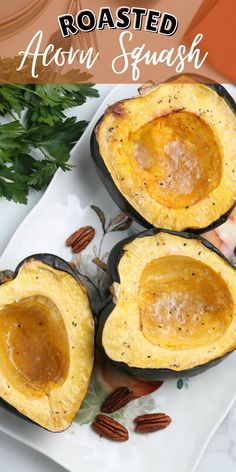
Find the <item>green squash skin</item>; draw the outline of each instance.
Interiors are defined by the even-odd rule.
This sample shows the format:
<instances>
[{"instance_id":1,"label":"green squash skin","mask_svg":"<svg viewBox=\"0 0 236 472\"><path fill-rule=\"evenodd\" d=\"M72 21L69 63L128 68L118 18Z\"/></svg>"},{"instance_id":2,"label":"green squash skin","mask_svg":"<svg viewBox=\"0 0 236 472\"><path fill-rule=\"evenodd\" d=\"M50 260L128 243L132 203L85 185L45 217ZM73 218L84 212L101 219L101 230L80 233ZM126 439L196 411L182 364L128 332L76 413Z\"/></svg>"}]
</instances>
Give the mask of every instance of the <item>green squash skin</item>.
<instances>
[{"instance_id":1,"label":"green squash skin","mask_svg":"<svg viewBox=\"0 0 236 472\"><path fill-rule=\"evenodd\" d=\"M112 361L106 354L102 342L102 334L105 323L115 307L115 305L112 300L112 296L110 296L107 301L107 307L100 313L99 317L98 328L96 336L96 343L98 348L104 356L113 366L139 378L151 381L152 380L164 380L173 378L194 376L204 372L210 368L217 365L230 354L233 350L218 358L212 360L207 363L184 370L176 371L172 369L166 369L162 368L158 369L150 368L145 368L130 367L123 362ZM206 247L221 257L232 267L236 270L235 266L213 245L210 242L199 236L189 232L175 232L175 231L152 228L152 229L142 232L137 235L127 238L119 242L111 251L108 260L108 269L109 281L110 287L114 281L115 282L119 283L120 279L118 269L118 264L124 253L124 246L133 241L134 239L148 236L152 236L161 232L179 236L186 239L197 239Z\"/></svg>"},{"instance_id":2,"label":"green squash skin","mask_svg":"<svg viewBox=\"0 0 236 472\"><path fill-rule=\"evenodd\" d=\"M31 260L36 260L40 261L45 264L48 265L54 269L66 272L77 280L79 281L80 280L78 275L69 264L68 262L58 256L52 254L44 253L40 253L34 255L28 256L23 260L19 263L14 273L14 278L17 276L20 269L23 264Z\"/></svg>"},{"instance_id":3,"label":"green squash skin","mask_svg":"<svg viewBox=\"0 0 236 472\"><path fill-rule=\"evenodd\" d=\"M90 144L91 156L97 172L104 186L107 190L113 200L123 212L133 219L142 226L147 229L154 227L140 215L137 210L133 208L116 186L106 166L100 153L96 135L96 129L101 121L102 121L104 116L103 114L95 126L91 135ZM231 208L223 215L206 227L194 229L195 228L186 228L183 232L191 232L197 235L207 232L216 228L227 221L228 218L235 206L234 203ZM225 100L235 115L236 115L236 104L234 100L225 88L220 84L207 84L207 86L216 92L221 97ZM186 75L191 76L191 73Z\"/></svg>"},{"instance_id":4,"label":"green squash skin","mask_svg":"<svg viewBox=\"0 0 236 472\"><path fill-rule=\"evenodd\" d=\"M79 278L77 274L67 262L58 256L51 254L43 253L32 255L27 257L19 263L13 274L12 279L16 278L21 267L25 263L31 260L37 260L53 268L67 273L72 276L79 281ZM9 412L14 414L16 416L21 418L26 421L39 427L39 428L46 429L26 416L21 413L14 407L10 404L1 398L0 399L0 407ZM6 283L10 281L10 279L6 279ZM59 431L55 432L58 433Z\"/></svg>"}]
</instances>

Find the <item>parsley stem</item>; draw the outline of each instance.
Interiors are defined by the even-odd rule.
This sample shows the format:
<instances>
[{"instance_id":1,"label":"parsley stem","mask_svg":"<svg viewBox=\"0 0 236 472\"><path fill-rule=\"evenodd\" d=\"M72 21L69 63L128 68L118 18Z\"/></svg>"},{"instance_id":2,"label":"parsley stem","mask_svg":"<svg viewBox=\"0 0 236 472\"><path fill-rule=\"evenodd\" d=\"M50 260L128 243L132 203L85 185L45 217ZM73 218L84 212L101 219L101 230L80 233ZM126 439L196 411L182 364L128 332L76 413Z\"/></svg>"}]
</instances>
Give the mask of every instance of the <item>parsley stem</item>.
<instances>
[{"instance_id":1,"label":"parsley stem","mask_svg":"<svg viewBox=\"0 0 236 472\"><path fill-rule=\"evenodd\" d=\"M12 111L9 110L8 112L10 116L11 116L14 121L18 121L18 117L13 114Z\"/></svg>"},{"instance_id":2,"label":"parsley stem","mask_svg":"<svg viewBox=\"0 0 236 472\"><path fill-rule=\"evenodd\" d=\"M38 148L42 153L45 159L45 160L49 161L53 161L52 160L51 156L46 153L44 149L40 146Z\"/></svg>"}]
</instances>

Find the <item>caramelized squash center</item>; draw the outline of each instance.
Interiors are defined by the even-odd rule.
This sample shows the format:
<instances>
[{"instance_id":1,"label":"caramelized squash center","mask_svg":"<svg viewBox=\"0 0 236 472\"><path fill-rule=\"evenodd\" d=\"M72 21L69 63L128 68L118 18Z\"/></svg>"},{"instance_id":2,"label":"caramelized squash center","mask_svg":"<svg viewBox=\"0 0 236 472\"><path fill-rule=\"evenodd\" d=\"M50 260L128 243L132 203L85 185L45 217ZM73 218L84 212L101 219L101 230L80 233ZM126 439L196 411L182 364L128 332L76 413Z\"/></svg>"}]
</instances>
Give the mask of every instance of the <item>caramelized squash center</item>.
<instances>
[{"instance_id":1,"label":"caramelized squash center","mask_svg":"<svg viewBox=\"0 0 236 472\"><path fill-rule=\"evenodd\" d=\"M134 146L134 157L139 167L144 173L143 177L146 190L153 199L165 206L175 208L180 208L193 205L205 197L218 186L221 178L222 166L220 148L212 128L202 119L193 113L183 112L174 112L149 122L130 136Z\"/></svg>"},{"instance_id":2,"label":"caramelized squash center","mask_svg":"<svg viewBox=\"0 0 236 472\"><path fill-rule=\"evenodd\" d=\"M233 300L225 282L213 269L201 262L186 256L173 255L159 258L147 264L141 275L139 298L140 323L143 334L150 342L164 348L183 349L206 345L209 346L223 336L233 318Z\"/></svg>"},{"instance_id":3,"label":"caramelized squash center","mask_svg":"<svg viewBox=\"0 0 236 472\"><path fill-rule=\"evenodd\" d=\"M1 368L4 369L6 377L9 381L9 387L13 386L23 393L30 394L34 393L36 396L50 392L50 390L63 383L67 375L69 367L69 350L68 339L64 323L61 315L59 311L52 301L43 296L37 296L27 298L10 305L0 312L0 348Z\"/></svg>"}]
</instances>

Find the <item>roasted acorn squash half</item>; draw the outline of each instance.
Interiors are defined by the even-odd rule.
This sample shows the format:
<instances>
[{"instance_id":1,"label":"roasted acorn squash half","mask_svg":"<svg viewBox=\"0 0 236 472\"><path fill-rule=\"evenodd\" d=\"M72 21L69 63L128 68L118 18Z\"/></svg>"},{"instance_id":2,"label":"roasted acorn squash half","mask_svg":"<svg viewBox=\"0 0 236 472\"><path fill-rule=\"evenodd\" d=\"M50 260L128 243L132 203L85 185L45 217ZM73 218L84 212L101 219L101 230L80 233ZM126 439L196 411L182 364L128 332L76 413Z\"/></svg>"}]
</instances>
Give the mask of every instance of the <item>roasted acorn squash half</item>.
<instances>
[{"instance_id":1,"label":"roasted acorn squash half","mask_svg":"<svg viewBox=\"0 0 236 472\"><path fill-rule=\"evenodd\" d=\"M42 254L32 256L24 260L17 268L11 281L6 275L6 282L0 285L0 390L1 406L18 412L49 431L56 432L62 431L68 428L77 412L86 393L90 379L93 364L94 346L94 325L87 295L84 288L77 279L77 275L65 261L53 255Z\"/></svg>"},{"instance_id":2,"label":"roasted acorn squash half","mask_svg":"<svg viewBox=\"0 0 236 472\"><path fill-rule=\"evenodd\" d=\"M113 300L100 315L97 342L100 350L118 367L140 377L153 380L185 374L189 376L199 373L218 363L227 355L236 348L236 269L215 247L199 236L188 233L178 233L165 230L151 229L119 243L111 252L108 263Z\"/></svg>"},{"instance_id":3,"label":"roasted acorn squash half","mask_svg":"<svg viewBox=\"0 0 236 472\"><path fill-rule=\"evenodd\" d=\"M105 186L119 207L146 228L153 227L182 231L188 229L199 234L221 224L225 221L233 206L236 194L236 106L234 100L221 85L212 84L208 85L190 79L189 83L167 82L154 87L147 93L136 98L122 100L109 107L96 126L91 138L91 153L98 172Z\"/></svg>"}]
</instances>

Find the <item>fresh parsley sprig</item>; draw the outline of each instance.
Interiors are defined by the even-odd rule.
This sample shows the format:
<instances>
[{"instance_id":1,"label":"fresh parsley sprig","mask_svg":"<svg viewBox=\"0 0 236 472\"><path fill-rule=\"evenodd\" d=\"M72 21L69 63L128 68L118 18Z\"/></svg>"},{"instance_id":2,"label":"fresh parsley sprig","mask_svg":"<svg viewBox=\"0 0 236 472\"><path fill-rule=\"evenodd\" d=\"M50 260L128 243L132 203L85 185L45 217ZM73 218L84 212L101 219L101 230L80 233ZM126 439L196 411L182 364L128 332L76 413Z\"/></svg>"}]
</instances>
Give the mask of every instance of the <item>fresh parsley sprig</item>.
<instances>
[{"instance_id":1,"label":"fresh parsley sprig","mask_svg":"<svg viewBox=\"0 0 236 472\"><path fill-rule=\"evenodd\" d=\"M87 97L97 97L98 93L93 84L38 84L32 85L2 84L0 88L0 116L9 117L12 121L6 124L0 124L0 196L16 202L27 203L28 192L30 187L40 190L49 184L56 170L60 168L64 171L68 171L71 167L68 162L71 150L87 126L87 121L76 121L75 117L66 118L65 109L81 105L86 102ZM35 159L33 150L38 149L40 158Z\"/></svg>"}]
</instances>

